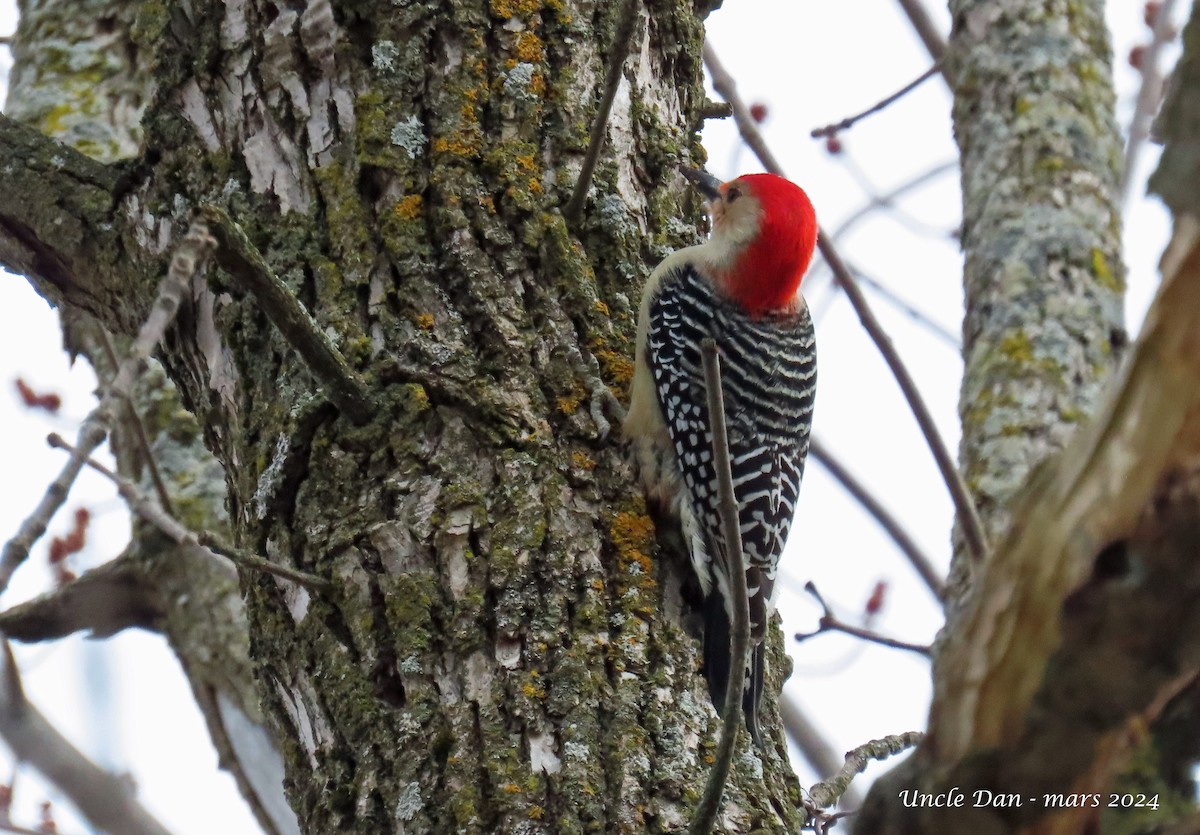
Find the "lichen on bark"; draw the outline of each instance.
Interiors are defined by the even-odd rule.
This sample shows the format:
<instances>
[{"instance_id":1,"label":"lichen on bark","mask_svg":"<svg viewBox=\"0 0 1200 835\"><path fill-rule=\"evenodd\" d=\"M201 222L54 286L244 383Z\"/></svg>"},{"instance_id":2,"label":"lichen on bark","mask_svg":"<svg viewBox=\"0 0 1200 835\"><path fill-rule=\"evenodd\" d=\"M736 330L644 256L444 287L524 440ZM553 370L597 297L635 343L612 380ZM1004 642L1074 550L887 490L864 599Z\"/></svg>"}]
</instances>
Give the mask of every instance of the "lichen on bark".
<instances>
[{"instance_id":1,"label":"lichen on bark","mask_svg":"<svg viewBox=\"0 0 1200 835\"><path fill-rule=\"evenodd\" d=\"M252 659L264 709L285 751L288 791L305 832L671 832L685 827L705 774L716 720L699 673L698 647L680 614L680 565L660 559L645 510L616 441L598 437L573 351L594 357L604 383L621 396L628 382L635 303L642 279L664 251L696 240L676 163L693 160L701 102L700 20L691 3L657 0L643 8L582 228L568 231L557 209L574 185L608 55L617 7L578 0L410 1L373 7L316 0L295 8L260 0L198 0L183 4L139 3L135 28L138 60L153 68L154 92L145 109L143 154L122 178L112 233L127 260L105 262L95 284L126 296L93 311L117 331L134 328L157 269L192 207L222 207L372 389L373 419L356 425L324 400L318 383L234 274L211 271L162 349L162 359L227 476L229 523L240 546L333 580L332 594L314 594L273 577L242 575ZM728 793L723 825L730 831L785 832L799 826L798 791L779 733L766 753L742 752ZM776 687L789 666L776 635L769 659Z\"/></svg>"},{"instance_id":2,"label":"lichen on bark","mask_svg":"<svg viewBox=\"0 0 1200 835\"><path fill-rule=\"evenodd\" d=\"M1117 189L1122 145L1113 114L1111 55L1101 2L1058 1L1050 3L950 3L954 22L948 73L955 92L954 126L961 151L965 266L964 375L959 409L963 422L962 467L993 543L1007 528L1007 506L1038 462L1060 449L1093 404L1125 341L1122 307L1124 284ZM961 595L969 572L958 549L950 597Z\"/></svg>"}]
</instances>

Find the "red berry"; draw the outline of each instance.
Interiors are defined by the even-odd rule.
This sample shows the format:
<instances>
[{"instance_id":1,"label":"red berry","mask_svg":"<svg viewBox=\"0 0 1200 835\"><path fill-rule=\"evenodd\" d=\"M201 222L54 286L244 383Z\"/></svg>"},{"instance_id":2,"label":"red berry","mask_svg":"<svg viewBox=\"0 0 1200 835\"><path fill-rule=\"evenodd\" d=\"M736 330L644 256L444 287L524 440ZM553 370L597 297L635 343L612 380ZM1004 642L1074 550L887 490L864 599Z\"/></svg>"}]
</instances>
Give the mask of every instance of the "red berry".
<instances>
[{"instance_id":1,"label":"red berry","mask_svg":"<svg viewBox=\"0 0 1200 835\"><path fill-rule=\"evenodd\" d=\"M765 103L759 102L755 102L750 105L749 110L751 116L755 123L763 123L769 114L769 108Z\"/></svg>"},{"instance_id":2,"label":"red berry","mask_svg":"<svg viewBox=\"0 0 1200 835\"><path fill-rule=\"evenodd\" d=\"M1155 0L1150 0L1145 3L1143 13L1145 25L1153 30L1162 7L1162 3Z\"/></svg>"},{"instance_id":3,"label":"red berry","mask_svg":"<svg viewBox=\"0 0 1200 835\"><path fill-rule=\"evenodd\" d=\"M864 608L866 615L871 616L878 614L883 609L886 599L888 584L884 581L879 581L876 584Z\"/></svg>"},{"instance_id":4,"label":"red berry","mask_svg":"<svg viewBox=\"0 0 1200 835\"><path fill-rule=\"evenodd\" d=\"M831 135L826 137L825 146L828 153L832 155L838 155L843 151L843 147L841 141L837 135Z\"/></svg>"},{"instance_id":5,"label":"red berry","mask_svg":"<svg viewBox=\"0 0 1200 835\"><path fill-rule=\"evenodd\" d=\"M1136 45L1130 51L1128 57L1128 62L1131 67L1139 70L1142 68L1146 49L1146 45Z\"/></svg>"}]
</instances>

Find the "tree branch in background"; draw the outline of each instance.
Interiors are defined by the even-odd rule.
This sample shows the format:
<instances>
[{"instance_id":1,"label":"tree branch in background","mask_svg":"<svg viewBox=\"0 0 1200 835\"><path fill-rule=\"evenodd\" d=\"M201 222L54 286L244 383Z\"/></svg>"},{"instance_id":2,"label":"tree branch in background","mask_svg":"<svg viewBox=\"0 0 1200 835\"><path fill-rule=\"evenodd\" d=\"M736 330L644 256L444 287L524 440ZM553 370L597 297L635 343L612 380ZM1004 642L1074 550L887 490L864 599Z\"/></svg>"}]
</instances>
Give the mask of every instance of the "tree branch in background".
<instances>
[{"instance_id":1,"label":"tree branch in background","mask_svg":"<svg viewBox=\"0 0 1200 835\"><path fill-rule=\"evenodd\" d=\"M798 644L818 635L828 632L839 632L887 647L913 652L929 658L931 651L929 646L910 643L887 637L867 629L847 624L836 617L813 583L810 581L805 584L805 590L816 599L823 609L823 614L819 621L817 630L810 633L796 633L793 638Z\"/></svg>"},{"instance_id":2,"label":"tree branch in background","mask_svg":"<svg viewBox=\"0 0 1200 835\"><path fill-rule=\"evenodd\" d=\"M750 642L749 605L737 505L735 501L718 351L715 341L709 337L701 343L707 402L713 437L714 466L718 481L719 506L733 613L730 640L730 671L724 696L721 735L709 778L688 830L689 835L708 835L713 831L732 760L742 710L741 701Z\"/></svg>"},{"instance_id":3,"label":"tree branch in background","mask_svg":"<svg viewBox=\"0 0 1200 835\"><path fill-rule=\"evenodd\" d=\"M167 487L152 452L144 421L131 397L125 399L130 419L127 423L132 429L137 446L141 454L143 463L151 477L160 504L168 515L175 516ZM97 321L94 326L99 336L101 348L114 374L120 366L120 361L108 330Z\"/></svg>"},{"instance_id":4,"label":"tree branch in background","mask_svg":"<svg viewBox=\"0 0 1200 835\"><path fill-rule=\"evenodd\" d=\"M177 245L166 276L160 282L156 299L131 348L130 355L123 360L114 378L99 403L81 424L75 446L76 450L47 490L37 508L22 524L16 535L5 544L0 554L0 593L6 588L14 572L26 559L32 546L45 532L50 520L65 501L71 487L90 454L104 441L115 417L118 400L127 400L141 364L149 357L170 325L195 276L202 268L215 243L204 223L197 219Z\"/></svg>"},{"instance_id":5,"label":"tree branch in background","mask_svg":"<svg viewBox=\"0 0 1200 835\"><path fill-rule=\"evenodd\" d=\"M933 22L925 8L922 0L898 0L901 6L930 55L942 68L942 76L946 78L944 65L941 65L947 49L947 43L944 37Z\"/></svg>"},{"instance_id":6,"label":"tree branch in background","mask_svg":"<svg viewBox=\"0 0 1200 835\"><path fill-rule=\"evenodd\" d=\"M1142 50L1140 64L1141 82L1129 128L1120 187L1120 198L1122 207L1127 204L1131 195L1132 181L1140 151L1150 133L1150 126L1161 98L1164 79L1158 68L1160 54L1163 46L1174 38L1176 34L1172 22L1174 0L1163 0L1152 21L1148 21L1152 33L1150 41Z\"/></svg>"},{"instance_id":7,"label":"tree branch in background","mask_svg":"<svg viewBox=\"0 0 1200 835\"><path fill-rule=\"evenodd\" d=\"M1131 740L1196 673L1200 649L1200 566L1194 558L1200 531L1200 351L1200 222L1185 214L1163 259L1163 282L1138 339L1095 417L1077 430L1062 453L1038 473L1017 498L1009 535L974 581L975 589L939 655L929 729L937 747L919 749L913 770L872 790L863 824L868 831L943 832L946 811L920 810L921 819L898 807L898 790L919 785L924 791L965 781L999 792L1103 792ZM1033 832L1079 832L1088 809L1061 809ZM1005 811L976 809L972 821L956 820L971 831L987 831ZM1040 807L1022 812L1027 825L1048 811Z\"/></svg>"},{"instance_id":8,"label":"tree branch in background","mask_svg":"<svg viewBox=\"0 0 1200 835\"><path fill-rule=\"evenodd\" d=\"M155 527L177 544L189 547L206 548L245 568L264 572L292 581L312 590L323 591L330 587L329 581L311 574L271 562L262 557L227 546L210 533L195 533L164 512L158 504L129 481L89 457L84 463L117 485L119 493L135 515ZM49 446L68 451L73 455L77 454L77 450L55 433L48 437Z\"/></svg>"},{"instance_id":9,"label":"tree branch in background","mask_svg":"<svg viewBox=\"0 0 1200 835\"><path fill-rule=\"evenodd\" d=\"M201 212L213 223L213 234L220 245L216 255L217 262L237 280L255 299L281 334L303 359L313 374L325 388L330 400L357 424L366 423L374 414L366 385L293 293L271 270L267 262L229 216L220 208L206 205Z\"/></svg>"},{"instance_id":10,"label":"tree branch in background","mask_svg":"<svg viewBox=\"0 0 1200 835\"><path fill-rule=\"evenodd\" d=\"M569 229L576 229L580 221L594 172L607 135L608 122L616 92L620 82L625 61L629 53L641 0L625 0L619 12L618 23L610 51L603 92L592 128L588 148L585 154L581 170L573 192L563 211L563 217Z\"/></svg>"},{"instance_id":11,"label":"tree branch in background","mask_svg":"<svg viewBox=\"0 0 1200 835\"><path fill-rule=\"evenodd\" d=\"M818 236L818 246L841 288L845 291L863 326L871 337L894 375L927 442L956 507L958 521L970 552L977 560L982 559L989 549L982 523L966 485L921 395L886 333L874 315L860 288L838 254L829 236L821 232ZM721 64L710 44L706 41L703 52L704 61L712 77L714 89L732 105L735 119L741 136L767 170L783 176L782 168L765 142L747 108L737 92L734 80Z\"/></svg>"},{"instance_id":12,"label":"tree branch in background","mask_svg":"<svg viewBox=\"0 0 1200 835\"><path fill-rule=\"evenodd\" d=\"M932 561L921 549L901 524L863 484L815 437L810 440L810 451L815 459L857 500L884 529L911 564L934 597L940 602L943 585L941 574L934 568Z\"/></svg>"},{"instance_id":13,"label":"tree branch in background","mask_svg":"<svg viewBox=\"0 0 1200 835\"><path fill-rule=\"evenodd\" d=\"M960 165L956 159L933 167L908 180L882 195L871 195L868 203L848 216L832 233L833 240L838 241L855 225L878 209L893 209L896 200L907 193L925 185L932 180L945 174L958 171Z\"/></svg>"},{"instance_id":14,"label":"tree branch in background","mask_svg":"<svg viewBox=\"0 0 1200 835\"><path fill-rule=\"evenodd\" d=\"M835 136L842 131L850 128L859 121L884 109L916 88L941 70L941 61L937 60L923 73L917 78L896 92L888 96L860 113L844 118L840 122L813 129L809 135L813 138L823 138Z\"/></svg>"},{"instance_id":15,"label":"tree branch in background","mask_svg":"<svg viewBox=\"0 0 1200 835\"><path fill-rule=\"evenodd\" d=\"M844 765L836 775L813 786L808 792L813 804L819 808L827 808L838 802L849 787L853 778L862 772L872 760L883 760L916 746L925 737L922 732L906 732L870 741L846 753Z\"/></svg>"},{"instance_id":16,"label":"tree branch in background","mask_svg":"<svg viewBox=\"0 0 1200 835\"><path fill-rule=\"evenodd\" d=\"M798 748L820 779L824 780L835 776L842 765L838 754L808 717L796 701L785 696L780 699L780 713L788 737ZM863 800L861 793L851 785L839 800L843 806L854 808L860 806Z\"/></svg>"},{"instance_id":17,"label":"tree branch in background","mask_svg":"<svg viewBox=\"0 0 1200 835\"><path fill-rule=\"evenodd\" d=\"M147 586L143 570L126 557L119 557L87 571L78 578L48 593L0 612L0 631L12 639L27 643L63 638L80 631L88 632L91 637L106 637L132 627L156 631L164 616L160 596Z\"/></svg>"},{"instance_id":18,"label":"tree branch in background","mask_svg":"<svg viewBox=\"0 0 1200 835\"><path fill-rule=\"evenodd\" d=\"M168 831L135 800L125 780L98 767L65 739L25 697L19 674L8 641L4 640L0 652L0 735L19 760L32 766L67 795L93 826L107 832L125 835L168 835Z\"/></svg>"}]
</instances>

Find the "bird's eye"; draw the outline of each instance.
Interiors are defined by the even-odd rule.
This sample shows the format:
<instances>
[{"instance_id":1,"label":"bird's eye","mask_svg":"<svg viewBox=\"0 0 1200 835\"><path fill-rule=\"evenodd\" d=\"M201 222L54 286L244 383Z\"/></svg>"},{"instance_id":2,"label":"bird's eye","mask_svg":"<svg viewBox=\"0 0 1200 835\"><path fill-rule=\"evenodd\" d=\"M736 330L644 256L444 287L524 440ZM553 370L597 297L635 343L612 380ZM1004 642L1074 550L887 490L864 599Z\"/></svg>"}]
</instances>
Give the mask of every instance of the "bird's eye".
<instances>
[{"instance_id":1,"label":"bird's eye","mask_svg":"<svg viewBox=\"0 0 1200 835\"><path fill-rule=\"evenodd\" d=\"M741 192L739 188L735 187L731 187L726 190L725 199L727 203L731 203L741 196Z\"/></svg>"}]
</instances>

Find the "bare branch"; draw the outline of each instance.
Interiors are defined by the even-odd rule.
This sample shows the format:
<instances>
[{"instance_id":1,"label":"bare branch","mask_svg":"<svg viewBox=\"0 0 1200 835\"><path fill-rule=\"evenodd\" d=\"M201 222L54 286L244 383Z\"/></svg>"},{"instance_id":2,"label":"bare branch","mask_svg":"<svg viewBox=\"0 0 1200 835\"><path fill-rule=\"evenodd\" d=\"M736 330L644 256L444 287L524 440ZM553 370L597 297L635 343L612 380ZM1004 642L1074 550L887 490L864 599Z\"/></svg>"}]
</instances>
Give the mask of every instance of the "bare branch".
<instances>
[{"instance_id":1,"label":"bare branch","mask_svg":"<svg viewBox=\"0 0 1200 835\"><path fill-rule=\"evenodd\" d=\"M923 4L922 0L899 0L900 4L926 48L930 56L937 62L942 62L948 47L945 39L931 19ZM945 69L943 64L942 72L945 77Z\"/></svg>"},{"instance_id":2,"label":"bare branch","mask_svg":"<svg viewBox=\"0 0 1200 835\"><path fill-rule=\"evenodd\" d=\"M818 783L809 790L809 795L812 802L817 808L826 808L834 805L849 787L853 778L862 772L872 760L883 760L900 753L919 744L924 737L924 733L912 731L873 740L855 748L845 754L845 763L836 776Z\"/></svg>"},{"instance_id":3,"label":"bare branch","mask_svg":"<svg viewBox=\"0 0 1200 835\"><path fill-rule=\"evenodd\" d=\"M331 400L358 425L371 419L373 411L366 385L291 291L271 270L264 258L224 210L210 205L202 208L202 214L213 223L214 235L220 245L216 255L218 263L241 283L254 297L268 317L292 347L299 353L315 376L325 387Z\"/></svg>"},{"instance_id":4,"label":"bare branch","mask_svg":"<svg viewBox=\"0 0 1200 835\"><path fill-rule=\"evenodd\" d=\"M1158 65L1162 47L1173 38L1175 33L1172 21L1175 0L1163 0L1153 21L1151 40L1142 53L1141 69L1141 81L1133 115L1131 119L1125 151L1120 188L1121 205L1128 204L1138 156L1150 132L1150 126L1161 98L1163 81Z\"/></svg>"},{"instance_id":5,"label":"bare branch","mask_svg":"<svg viewBox=\"0 0 1200 835\"><path fill-rule=\"evenodd\" d=\"M132 398L125 399L130 419L129 422L144 464L151 477L160 504L168 515L174 516L171 500L161 473L153 456L144 421ZM97 321L95 329L99 336L101 347L114 373L121 363L107 329Z\"/></svg>"},{"instance_id":6,"label":"bare branch","mask_svg":"<svg viewBox=\"0 0 1200 835\"><path fill-rule=\"evenodd\" d=\"M112 222L112 195L118 184L117 170L96 161L22 123L0 114L0 262L12 271L29 277L48 298L93 310L104 289L88 284L92 275L86 265L111 262L120 243Z\"/></svg>"},{"instance_id":7,"label":"bare branch","mask_svg":"<svg viewBox=\"0 0 1200 835\"><path fill-rule=\"evenodd\" d=\"M860 113L844 118L840 122L813 129L809 135L813 138L823 138L833 136L844 130L851 128L854 124L868 116L881 111L919 86L941 70L941 61L937 60L923 73L917 78L896 92L888 96Z\"/></svg>"},{"instance_id":8,"label":"bare branch","mask_svg":"<svg viewBox=\"0 0 1200 835\"><path fill-rule=\"evenodd\" d=\"M207 533L196 534L165 513L158 504L129 481L89 457L84 463L117 485L118 492L137 516L157 528L170 539L180 545L207 549L243 567L264 572L287 579L314 590L326 590L331 587L329 581L311 574L274 563L264 558L223 544L214 535ZM48 443L53 447L66 450L74 456L78 451L57 434L48 436Z\"/></svg>"},{"instance_id":9,"label":"bare branch","mask_svg":"<svg viewBox=\"0 0 1200 835\"><path fill-rule=\"evenodd\" d=\"M16 535L5 544L0 554L0 593L6 588L14 572L27 557L32 546L44 533L51 518L64 502L73 483L91 452L102 444L114 420L118 399L127 399L141 363L149 357L171 323L196 274L200 271L215 242L208 233L208 228L201 220L195 220L176 248L167 273L160 283L155 301L131 348L130 354L121 364L113 380L97 406L82 423L75 446L77 452L70 457L60 473L48 488L37 508L22 524Z\"/></svg>"},{"instance_id":10,"label":"bare branch","mask_svg":"<svg viewBox=\"0 0 1200 835\"><path fill-rule=\"evenodd\" d=\"M107 832L125 835L168 835L168 831L143 808L131 794L129 786L120 778L98 767L63 737L25 697L19 674L8 642L4 639L0 654L0 734L18 759L31 765L66 794L93 826Z\"/></svg>"},{"instance_id":11,"label":"bare branch","mask_svg":"<svg viewBox=\"0 0 1200 835\"><path fill-rule=\"evenodd\" d=\"M785 696L780 699L780 714L788 738L797 745L803 755L822 780L830 778L838 773L841 764L833 746L823 737L820 731L795 701ZM840 797L844 806L856 807L862 803L862 795L852 786Z\"/></svg>"},{"instance_id":12,"label":"bare branch","mask_svg":"<svg viewBox=\"0 0 1200 835\"><path fill-rule=\"evenodd\" d=\"M732 107L726 102L716 102L709 100L702 105L700 112L701 118L705 120L724 119L732 116Z\"/></svg>"},{"instance_id":13,"label":"bare branch","mask_svg":"<svg viewBox=\"0 0 1200 835\"><path fill-rule=\"evenodd\" d=\"M0 613L0 630L10 638L26 643L58 639L86 629L94 637L105 637L131 627L156 630L164 616L158 595L148 588L141 569L128 557L120 557L83 573L81 577L53 591Z\"/></svg>"},{"instance_id":14,"label":"bare branch","mask_svg":"<svg viewBox=\"0 0 1200 835\"><path fill-rule=\"evenodd\" d=\"M619 12L620 17L609 56L609 61L602 96L591 132L588 149L585 154L581 170L572 195L563 211L563 217L569 228L576 228L581 218L590 185L607 133L608 120L630 46L637 20L641 0L625 0Z\"/></svg>"},{"instance_id":15,"label":"bare branch","mask_svg":"<svg viewBox=\"0 0 1200 835\"><path fill-rule=\"evenodd\" d=\"M869 195L869 203L852 213L831 233L834 241L840 241L850 229L872 213L881 209L893 209L896 200L907 193L923 186L936 178L960 169L957 159L935 166L904 182L882 195Z\"/></svg>"},{"instance_id":16,"label":"bare branch","mask_svg":"<svg viewBox=\"0 0 1200 835\"><path fill-rule=\"evenodd\" d=\"M972 555L981 560L989 548L980 517L964 481L920 393L886 333L874 315L860 288L840 257L829 236L820 231L817 245L839 284L846 293L862 324L876 345L895 377L916 419L954 502L963 536ZM782 167L766 144L738 93L732 76L724 69L710 44L704 44L704 61L710 72L715 90L733 106L735 120L743 139L768 171L784 176Z\"/></svg>"},{"instance_id":17,"label":"bare branch","mask_svg":"<svg viewBox=\"0 0 1200 835\"><path fill-rule=\"evenodd\" d=\"M746 587L745 568L737 506L735 501L718 350L714 340L708 337L701 345L708 408L713 436L714 465L718 480L719 507L732 606L730 675L727 680L724 697L722 729L717 751L704 793L697 807L688 831L690 835L707 835L713 830L731 764L741 713L741 700L750 641L749 604Z\"/></svg>"},{"instance_id":18,"label":"bare branch","mask_svg":"<svg viewBox=\"0 0 1200 835\"><path fill-rule=\"evenodd\" d=\"M819 621L817 630L810 633L796 633L793 638L798 644L826 632L839 632L887 647L913 652L929 658L931 653L929 646L906 642L884 636L871 630L847 624L836 617L813 583L810 581L805 584L805 590L815 598L823 608L823 614Z\"/></svg>"},{"instance_id":19,"label":"bare branch","mask_svg":"<svg viewBox=\"0 0 1200 835\"><path fill-rule=\"evenodd\" d=\"M941 575L934 567L932 561L921 549L901 524L863 484L815 437L810 440L810 451L816 461L822 464L830 473L880 524L900 549L939 603L944 585Z\"/></svg>"}]
</instances>

